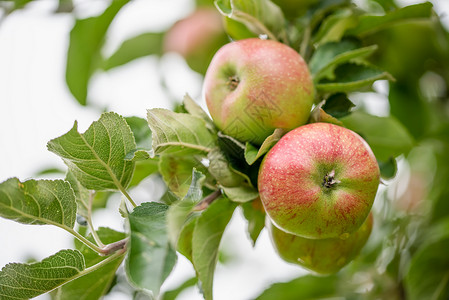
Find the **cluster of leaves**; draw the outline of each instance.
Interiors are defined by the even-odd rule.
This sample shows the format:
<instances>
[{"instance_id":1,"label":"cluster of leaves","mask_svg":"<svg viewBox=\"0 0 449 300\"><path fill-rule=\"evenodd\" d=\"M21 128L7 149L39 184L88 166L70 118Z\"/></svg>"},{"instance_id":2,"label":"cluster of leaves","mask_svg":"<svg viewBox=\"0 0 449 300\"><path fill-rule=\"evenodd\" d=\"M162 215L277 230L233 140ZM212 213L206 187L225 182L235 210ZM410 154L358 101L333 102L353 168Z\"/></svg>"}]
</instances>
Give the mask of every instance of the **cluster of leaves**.
<instances>
[{"instance_id":1,"label":"cluster of leaves","mask_svg":"<svg viewBox=\"0 0 449 300\"><path fill-rule=\"evenodd\" d=\"M161 296L169 299L185 288L198 283L205 299L212 299L214 274L221 238L235 210L240 206L248 223L248 235L254 245L264 225L264 214L258 203L257 180L258 167L263 156L277 142L284 132L277 129L259 148L249 143L244 144L218 131L206 113L187 95L177 110L149 109L146 120L134 117L125 118L115 113L105 113L83 133L78 132L77 124L66 134L49 142L48 149L62 158L68 168L66 178L58 180L30 180L23 182L14 177L0 184L0 216L23 224L57 226L73 235L77 240L75 250L63 250L39 262L30 264L9 264L0 271L0 294L3 299L27 299L52 290L55 299L85 298L97 299L108 292L123 261L127 278L135 290L154 297L159 295L161 286L176 264L177 252L190 259L198 277ZM404 104L404 94L410 93L425 70L411 79L399 72L390 71L386 57L385 31L393 35L399 24L421 20L429 23L434 14L430 2L399 8L391 1L376 1L383 14L371 15L345 0L306 1L306 7L293 14L285 11L271 1L216 0L215 5L223 16L226 32L234 40L262 35L286 43L302 54L310 68L317 92L316 105L309 122L331 122L347 127L361 134L369 143L379 162L384 179L393 178L396 172L396 158L401 155L412 155L417 144L429 144L436 152L435 159L443 166L449 166L445 152L449 147L449 139L445 133L449 127L443 116L427 123L422 111ZM257 299L295 299L339 296L374 298L389 295L399 298L405 293L412 299L444 299L448 294L448 260L439 260L448 243L447 201L441 200L449 194L444 180L449 174L448 168L438 167L429 188L433 188L430 218L413 218L412 214L401 215L387 203L383 206L385 223L377 229L389 237L386 242L373 240L360 259L338 274L327 277L306 276L271 286ZM79 103L87 105L89 77L98 69L108 70L142 56L153 54L162 55L163 33L146 33L129 39L109 58L101 58L101 48L109 26L117 14L130 1L116 0L100 15L76 21L71 33L67 64L67 84ZM353 91L368 91L376 80L394 78L398 80L390 91L391 117L377 117L360 110L353 111L354 104L349 100ZM99 197L119 191L125 198L120 212L126 223L126 232L118 232L108 228L94 229L92 211ZM133 200L128 191L147 177L157 173L161 176L168 189L158 202L142 202ZM364 283L355 281L355 273L379 286L364 295L355 292L362 288ZM427 130L417 129L406 113L419 116ZM419 99L420 105L429 111L439 107Z\"/></svg>"}]
</instances>

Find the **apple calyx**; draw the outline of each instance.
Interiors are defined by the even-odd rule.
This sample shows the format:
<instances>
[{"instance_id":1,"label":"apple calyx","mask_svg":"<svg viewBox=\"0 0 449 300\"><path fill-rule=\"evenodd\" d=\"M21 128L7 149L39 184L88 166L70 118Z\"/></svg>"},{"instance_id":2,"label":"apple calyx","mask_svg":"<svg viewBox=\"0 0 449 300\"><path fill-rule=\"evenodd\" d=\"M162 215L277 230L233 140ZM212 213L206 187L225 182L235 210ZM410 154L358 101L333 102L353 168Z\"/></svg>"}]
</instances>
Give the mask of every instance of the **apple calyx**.
<instances>
[{"instance_id":1,"label":"apple calyx","mask_svg":"<svg viewBox=\"0 0 449 300\"><path fill-rule=\"evenodd\" d=\"M228 79L227 85L229 89L229 90L234 91L236 89L240 82L240 79L236 76L238 75L231 75L233 76L229 76L229 81Z\"/></svg>"},{"instance_id":2,"label":"apple calyx","mask_svg":"<svg viewBox=\"0 0 449 300\"><path fill-rule=\"evenodd\" d=\"M323 183L322 182L323 187L330 188L331 188L335 186L339 183L341 183L342 182L336 179L335 178L335 171L334 169L332 170L324 176Z\"/></svg>"}]
</instances>

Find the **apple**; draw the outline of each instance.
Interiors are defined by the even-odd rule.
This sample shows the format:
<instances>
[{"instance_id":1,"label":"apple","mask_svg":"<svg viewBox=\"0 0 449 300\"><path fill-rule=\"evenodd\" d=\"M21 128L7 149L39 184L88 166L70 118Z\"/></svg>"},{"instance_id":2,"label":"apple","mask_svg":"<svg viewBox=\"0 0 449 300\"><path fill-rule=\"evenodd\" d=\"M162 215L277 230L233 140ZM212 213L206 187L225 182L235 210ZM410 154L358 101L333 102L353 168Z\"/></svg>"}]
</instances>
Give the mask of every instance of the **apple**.
<instances>
[{"instance_id":1,"label":"apple","mask_svg":"<svg viewBox=\"0 0 449 300\"><path fill-rule=\"evenodd\" d=\"M214 7L200 7L191 14L183 19L175 23L167 32L164 38L164 52L175 52L183 56L191 69L197 72L204 74L213 56L220 47L229 41L225 32L221 15Z\"/></svg>"},{"instance_id":2,"label":"apple","mask_svg":"<svg viewBox=\"0 0 449 300\"><path fill-rule=\"evenodd\" d=\"M220 48L213 58L209 66L204 79L203 92L210 114L216 125L222 132L243 142L251 142L259 146L276 128L291 130L307 122L314 99L314 87L310 73L306 64L302 58L295 50L284 44L275 41L256 38L250 38L229 43Z\"/></svg>"},{"instance_id":3,"label":"apple","mask_svg":"<svg viewBox=\"0 0 449 300\"><path fill-rule=\"evenodd\" d=\"M326 275L336 273L356 257L366 243L370 235L373 225L373 217L371 213L361 227L355 232L345 239L334 238L326 239L309 239L287 233L278 228L268 221L267 226L271 239L272 243L280 257L287 262L297 264L317 274Z\"/></svg>"},{"instance_id":4,"label":"apple","mask_svg":"<svg viewBox=\"0 0 449 300\"><path fill-rule=\"evenodd\" d=\"M261 199L267 214L276 226L283 230L293 234L312 239L335 238L343 238L356 231L366 219L371 209L378 187L380 179L380 172L375 156L366 142L356 133L343 127L328 123L312 123L297 128L284 135L266 155L261 164L258 176L258 187Z\"/></svg>"}]
</instances>

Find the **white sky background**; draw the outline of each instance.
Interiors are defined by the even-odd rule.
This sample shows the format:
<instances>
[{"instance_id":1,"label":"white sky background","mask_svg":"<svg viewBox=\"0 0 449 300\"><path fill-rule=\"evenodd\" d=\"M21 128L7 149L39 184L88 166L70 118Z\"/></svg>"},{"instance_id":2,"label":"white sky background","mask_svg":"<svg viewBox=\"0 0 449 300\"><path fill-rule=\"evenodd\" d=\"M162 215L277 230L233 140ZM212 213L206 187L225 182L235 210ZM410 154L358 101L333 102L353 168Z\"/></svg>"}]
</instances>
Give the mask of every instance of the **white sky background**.
<instances>
[{"instance_id":1,"label":"white sky background","mask_svg":"<svg viewBox=\"0 0 449 300\"><path fill-rule=\"evenodd\" d=\"M101 112L96 109L80 106L70 94L65 84L65 64L69 33L74 21L70 15L54 15L50 13L55 7L57 1L41 0L30 5L29 9L15 12L0 24L0 183L11 177L17 177L22 181L34 177L36 172L47 167L65 167L57 156L46 150L46 142L65 133L72 127L75 120L79 121L79 129L83 132L93 121L98 119ZM228 251L237 256L237 261L225 266L219 266L216 275L214 292L216 299L247 299L255 297L272 282L287 280L304 273L300 268L286 264L275 255L265 230L255 249L252 249L245 233L246 224L237 213L225 235L223 244ZM123 115L145 117L146 109L156 107L170 108L170 102L159 86L155 58L146 57L106 73L97 74L91 84L90 98L99 106L104 106ZM143 32L165 30L175 21L193 10L192 0L137 0L124 8L110 29L106 49L110 54L125 39ZM39 260L55 253L61 249L71 247L72 237L62 230L48 226L31 226L0 219L0 268L9 262L23 262L30 256ZM162 61L169 87L176 99L180 99L187 92L196 99L200 99L201 77L189 70L181 58L169 54ZM122 231L121 219L117 212L119 199L111 201L109 208L96 214L94 220L96 226L108 226ZM102 11L104 1L78 0L76 4L79 18L94 15ZM183 279L193 275L193 269L181 256L179 264L165 287L173 287ZM449 1L433 1L441 12L446 12L444 20L448 25ZM180 299L202 299L196 289L184 294ZM129 299L125 295L116 294L106 299ZM400 1L406 5L420 1ZM150 182L145 187L155 186Z\"/></svg>"}]
</instances>

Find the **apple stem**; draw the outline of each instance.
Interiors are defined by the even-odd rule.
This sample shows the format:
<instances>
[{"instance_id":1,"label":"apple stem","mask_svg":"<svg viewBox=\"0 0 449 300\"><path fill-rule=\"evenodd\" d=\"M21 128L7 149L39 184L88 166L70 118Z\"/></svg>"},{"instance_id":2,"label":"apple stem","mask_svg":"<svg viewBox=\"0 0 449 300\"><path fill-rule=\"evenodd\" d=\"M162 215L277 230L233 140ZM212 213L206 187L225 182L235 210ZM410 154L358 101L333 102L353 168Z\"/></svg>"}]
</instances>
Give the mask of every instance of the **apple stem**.
<instances>
[{"instance_id":1,"label":"apple stem","mask_svg":"<svg viewBox=\"0 0 449 300\"><path fill-rule=\"evenodd\" d=\"M331 188L337 184L341 182L341 181L335 179L335 171L334 169L324 176L323 185L323 186L327 188Z\"/></svg>"},{"instance_id":2,"label":"apple stem","mask_svg":"<svg viewBox=\"0 0 449 300\"><path fill-rule=\"evenodd\" d=\"M240 81L238 77L235 75L231 76L230 75L228 82L228 86L231 91L235 90L237 87Z\"/></svg>"}]
</instances>

